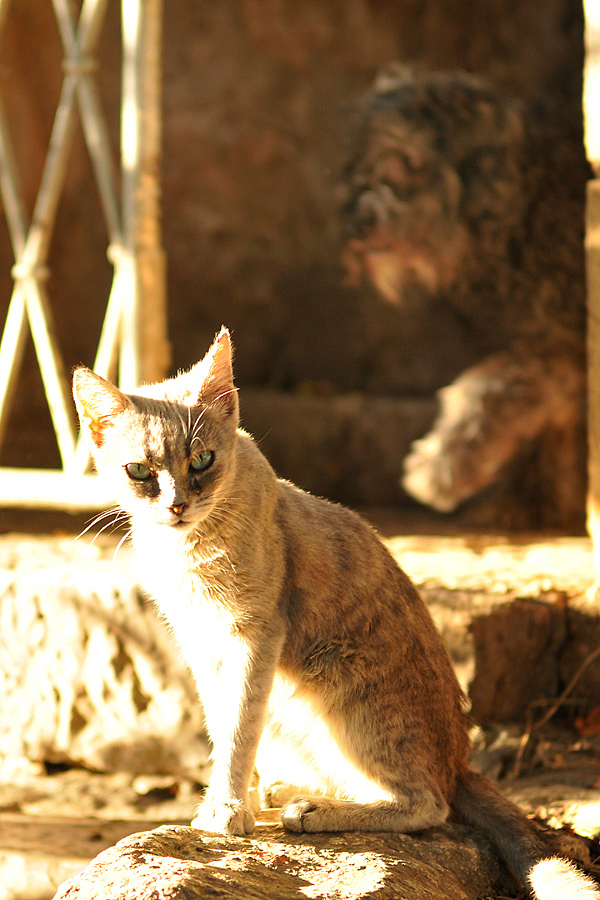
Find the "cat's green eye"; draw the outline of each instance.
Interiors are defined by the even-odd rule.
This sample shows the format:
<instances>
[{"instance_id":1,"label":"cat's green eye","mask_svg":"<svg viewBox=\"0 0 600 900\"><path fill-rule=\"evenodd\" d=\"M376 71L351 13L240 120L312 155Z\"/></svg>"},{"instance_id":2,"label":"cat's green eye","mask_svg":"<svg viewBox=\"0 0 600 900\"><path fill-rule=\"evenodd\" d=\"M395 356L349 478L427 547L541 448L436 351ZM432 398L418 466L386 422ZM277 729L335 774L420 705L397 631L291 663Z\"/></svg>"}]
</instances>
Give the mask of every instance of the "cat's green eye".
<instances>
[{"instance_id":1,"label":"cat's green eye","mask_svg":"<svg viewBox=\"0 0 600 900\"><path fill-rule=\"evenodd\" d=\"M141 481L147 481L151 476L151 471L149 467L144 464L138 463L130 463L125 466L125 469L128 475L132 480Z\"/></svg>"},{"instance_id":2,"label":"cat's green eye","mask_svg":"<svg viewBox=\"0 0 600 900\"><path fill-rule=\"evenodd\" d=\"M197 454L191 458L190 463L191 469L197 472L201 472L207 470L212 464L214 460L214 451L205 450Z\"/></svg>"}]
</instances>

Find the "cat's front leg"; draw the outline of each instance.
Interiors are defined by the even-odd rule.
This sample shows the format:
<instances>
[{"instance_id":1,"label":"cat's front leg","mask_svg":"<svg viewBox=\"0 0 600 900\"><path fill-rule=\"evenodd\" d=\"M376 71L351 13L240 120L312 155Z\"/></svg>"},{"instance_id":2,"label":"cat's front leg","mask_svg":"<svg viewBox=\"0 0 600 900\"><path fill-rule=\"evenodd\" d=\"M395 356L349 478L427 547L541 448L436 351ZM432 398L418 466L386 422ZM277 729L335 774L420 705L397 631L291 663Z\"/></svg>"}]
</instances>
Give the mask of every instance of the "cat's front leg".
<instances>
[{"instance_id":1,"label":"cat's front leg","mask_svg":"<svg viewBox=\"0 0 600 900\"><path fill-rule=\"evenodd\" d=\"M253 830L255 821L249 798L249 789L255 762L257 748L264 725L267 705L283 639L271 633L261 636L261 640L249 642L238 636L232 636L220 653L213 656L210 675L199 683L208 728L213 744L213 771L206 795L191 823L193 827L209 831L238 835L248 834Z\"/></svg>"}]
</instances>

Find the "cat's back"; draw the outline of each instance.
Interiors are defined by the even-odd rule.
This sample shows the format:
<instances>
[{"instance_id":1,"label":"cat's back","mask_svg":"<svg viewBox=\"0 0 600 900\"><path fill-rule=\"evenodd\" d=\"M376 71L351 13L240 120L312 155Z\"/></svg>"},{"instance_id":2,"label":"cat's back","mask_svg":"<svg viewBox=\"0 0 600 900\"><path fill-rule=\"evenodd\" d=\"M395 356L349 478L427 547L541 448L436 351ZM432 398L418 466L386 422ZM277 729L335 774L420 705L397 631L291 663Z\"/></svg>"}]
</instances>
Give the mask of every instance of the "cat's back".
<instances>
[{"instance_id":1,"label":"cat's back","mask_svg":"<svg viewBox=\"0 0 600 900\"><path fill-rule=\"evenodd\" d=\"M296 595L337 612L358 605L365 609L394 612L401 609L404 614L422 616L427 614L421 598L410 579L397 563L373 527L352 510L302 491L289 482L279 481L280 493L278 509L278 522L283 538L286 556L286 570L290 588Z\"/></svg>"}]
</instances>

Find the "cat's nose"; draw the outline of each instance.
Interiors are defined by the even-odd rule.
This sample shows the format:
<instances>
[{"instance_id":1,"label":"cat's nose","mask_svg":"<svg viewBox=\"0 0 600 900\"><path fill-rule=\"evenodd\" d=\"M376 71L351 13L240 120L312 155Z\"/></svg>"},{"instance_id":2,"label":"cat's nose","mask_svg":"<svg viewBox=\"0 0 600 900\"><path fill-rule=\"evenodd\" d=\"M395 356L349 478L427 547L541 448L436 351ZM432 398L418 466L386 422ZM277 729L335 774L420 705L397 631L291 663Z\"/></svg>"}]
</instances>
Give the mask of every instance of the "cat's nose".
<instances>
[{"instance_id":1,"label":"cat's nose","mask_svg":"<svg viewBox=\"0 0 600 900\"><path fill-rule=\"evenodd\" d=\"M181 515L188 505L184 503L182 504L173 504L168 508L176 515Z\"/></svg>"}]
</instances>

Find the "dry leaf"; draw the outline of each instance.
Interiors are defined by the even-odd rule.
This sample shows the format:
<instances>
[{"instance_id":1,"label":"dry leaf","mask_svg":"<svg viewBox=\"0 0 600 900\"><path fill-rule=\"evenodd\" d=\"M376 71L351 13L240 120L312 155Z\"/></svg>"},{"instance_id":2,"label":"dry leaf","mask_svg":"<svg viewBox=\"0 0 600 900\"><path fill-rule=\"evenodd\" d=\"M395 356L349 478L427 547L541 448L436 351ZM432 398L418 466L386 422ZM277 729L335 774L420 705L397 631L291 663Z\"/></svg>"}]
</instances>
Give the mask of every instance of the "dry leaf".
<instances>
[{"instance_id":1,"label":"dry leaf","mask_svg":"<svg viewBox=\"0 0 600 900\"><path fill-rule=\"evenodd\" d=\"M600 704L591 709L587 716L578 718L574 721L578 732L581 737L589 737L600 734Z\"/></svg>"}]
</instances>

